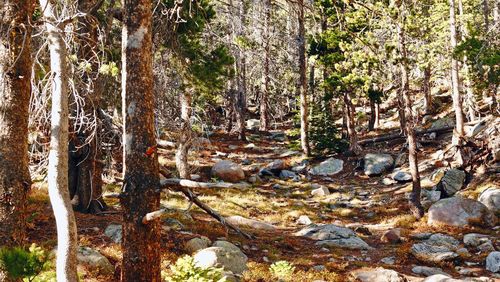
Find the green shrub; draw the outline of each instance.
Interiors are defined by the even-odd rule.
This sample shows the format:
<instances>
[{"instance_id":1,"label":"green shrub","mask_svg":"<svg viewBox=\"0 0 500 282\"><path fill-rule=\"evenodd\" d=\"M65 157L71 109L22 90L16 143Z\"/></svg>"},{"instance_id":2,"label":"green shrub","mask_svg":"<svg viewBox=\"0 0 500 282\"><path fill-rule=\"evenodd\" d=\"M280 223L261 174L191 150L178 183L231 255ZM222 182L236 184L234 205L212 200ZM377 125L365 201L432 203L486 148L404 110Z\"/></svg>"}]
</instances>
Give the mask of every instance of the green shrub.
<instances>
[{"instance_id":1,"label":"green shrub","mask_svg":"<svg viewBox=\"0 0 500 282\"><path fill-rule=\"evenodd\" d=\"M40 247L33 243L28 250L21 247L5 248L0 249L0 266L7 274L11 278L15 280L23 279L25 281L33 281L37 275L41 273L47 267L48 257L45 251Z\"/></svg>"},{"instance_id":2,"label":"green shrub","mask_svg":"<svg viewBox=\"0 0 500 282\"><path fill-rule=\"evenodd\" d=\"M292 275L295 270L295 268L292 263L291 263L287 261L277 261L271 265L269 269L272 274L276 277L282 279L287 279L291 278Z\"/></svg>"},{"instance_id":3,"label":"green shrub","mask_svg":"<svg viewBox=\"0 0 500 282\"><path fill-rule=\"evenodd\" d=\"M196 266L194 260L191 256L186 255L178 259L176 263L170 267L170 275L164 272L162 274L164 280L171 282L223 282L226 280L223 276L223 268L213 268L215 267L204 268Z\"/></svg>"}]
</instances>

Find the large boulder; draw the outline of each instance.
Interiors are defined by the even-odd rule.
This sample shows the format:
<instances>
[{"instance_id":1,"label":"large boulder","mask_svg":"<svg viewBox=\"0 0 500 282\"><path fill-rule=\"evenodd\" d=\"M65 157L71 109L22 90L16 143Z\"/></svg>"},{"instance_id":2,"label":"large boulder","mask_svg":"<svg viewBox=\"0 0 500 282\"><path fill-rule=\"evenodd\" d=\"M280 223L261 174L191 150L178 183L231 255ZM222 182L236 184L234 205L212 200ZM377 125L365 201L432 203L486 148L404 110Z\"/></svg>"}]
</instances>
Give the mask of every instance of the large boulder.
<instances>
[{"instance_id":1,"label":"large boulder","mask_svg":"<svg viewBox=\"0 0 500 282\"><path fill-rule=\"evenodd\" d=\"M495 214L500 216L500 189L496 188L489 188L482 192L477 200L482 203L491 211Z\"/></svg>"},{"instance_id":2,"label":"large boulder","mask_svg":"<svg viewBox=\"0 0 500 282\"><path fill-rule=\"evenodd\" d=\"M368 176L380 175L381 174L387 171L391 168L393 167L394 161L393 157L391 155L387 154L376 154L370 153L365 155L364 160L364 173Z\"/></svg>"},{"instance_id":3,"label":"large boulder","mask_svg":"<svg viewBox=\"0 0 500 282\"><path fill-rule=\"evenodd\" d=\"M360 269L350 273L353 281L368 282L404 282L408 281L404 276L393 270L383 268L379 267L374 269L370 268L366 268Z\"/></svg>"},{"instance_id":4,"label":"large boulder","mask_svg":"<svg viewBox=\"0 0 500 282\"><path fill-rule=\"evenodd\" d=\"M272 231L277 229L277 227L269 223L264 222L256 220L250 219L245 218L241 216L231 216L226 218L226 221L232 224L236 225L253 229L262 230Z\"/></svg>"},{"instance_id":5,"label":"large boulder","mask_svg":"<svg viewBox=\"0 0 500 282\"><path fill-rule=\"evenodd\" d=\"M448 196L452 196L457 192L462 189L465 179L466 175L464 171L456 169L450 169L446 171L444 175L441 179L438 185L439 189L443 192Z\"/></svg>"},{"instance_id":6,"label":"large boulder","mask_svg":"<svg viewBox=\"0 0 500 282\"><path fill-rule=\"evenodd\" d=\"M78 263L86 267L91 270L94 270L102 274L108 275L114 273L114 267L107 258L97 251L92 249L88 247L78 247L77 257Z\"/></svg>"},{"instance_id":7,"label":"large boulder","mask_svg":"<svg viewBox=\"0 0 500 282\"><path fill-rule=\"evenodd\" d=\"M486 206L479 202L474 200L460 197L453 197L451 198L443 199L437 202L430 207L428 213L428 225L448 225L460 227L466 225L475 225L494 226L496 222L495 215L490 212Z\"/></svg>"},{"instance_id":8,"label":"large boulder","mask_svg":"<svg viewBox=\"0 0 500 282\"><path fill-rule=\"evenodd\" d=\"M310 172L312 175L329 176L334 175L342 171L344 162L341 159L329 158L311 169Z\"/></svg>"},{"instance_id":9,"label":"large boulder","mask_svg":"<svg viewBox=\"0 0 500 282\"><path fill-rule=\"evenodd\" d=\"M206 248L196 253L193 257L196 265L203 268L214 267L222 268L227 271L230 271L235 274L242 274L247 268L246 264L248 259L246 255L237 247L229 242L219 243L212 247Z\"/></svg>"},{"instance_id":10,"label":"large boulder","mask_svg":"<svg viewBox=\"0 0 500 282\"><path fill-rule=\"evenodd\" d=\"M367 250L371 248L367 243L357 236L355 232L351 229L332 224L327 224L325 225L311 225L295 233L295 236L300 236L308 238L317 241L316 245L321 246L325 246L349 249L360 249Z\"/></svg>"},{"instance_id":11,"label":"large boulder","mask_svg":"<svg viewBox=\"0 0 500 282\"><path fill-rule=\"evenodd\" d=\"M459 241L450 236L441 234L433 234L426 240L420 243L416 243L411 247L410 252L414 257L423 262L432 264L445 262L448 261L452 261L460 256L455 252L459 249Z\"/></svg>"},{"instance_id":12,"label":"large boulder","mask_svg":"<svg viewBox=\"0 0 500 282\"><path fill-rule=\"evenodd\" d=\"M242 169L239 165L227 160L223 160L218 162L212 167L213 168L211 172L213 176L227 182L233 182L233 183L241 181L245 179L245 175L243 170Z\"/></svg>"},{"instance_id":13,"label":"large boulder","mask_svg":"<svg viewBox=\"0 0 500 282\"><path fill-rule=\"evenodd\" d=\"M489 254L486 259L486 269L489 271L496 273L500 273L500 252L496 251L494 251Z\"/></svg>"}]
</instances>

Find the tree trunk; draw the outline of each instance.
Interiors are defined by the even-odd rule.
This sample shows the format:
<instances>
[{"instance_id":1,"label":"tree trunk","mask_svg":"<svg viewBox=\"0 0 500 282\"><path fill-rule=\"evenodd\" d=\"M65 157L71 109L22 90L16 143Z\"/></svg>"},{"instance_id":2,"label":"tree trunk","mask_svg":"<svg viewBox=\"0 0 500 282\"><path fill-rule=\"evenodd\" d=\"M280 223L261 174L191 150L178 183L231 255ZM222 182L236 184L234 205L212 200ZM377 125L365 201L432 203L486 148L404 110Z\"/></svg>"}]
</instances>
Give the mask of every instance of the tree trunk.
<instances>
[{"instance_id":1,"label":"tree trunk","mask_svg":"<svg viewBox=\"0 0 500 282\"><path fill-rule=\"evenodd\" d=\"M236 75L237 87L235 109L238 134L238 139L246 142L245 112L246 114L246 58L246 54L239 48L243 47L237 47L236 58L236 69L237 77ZM244 37L244 27L246 22L247 4L243 1L241 1L239 9L239 23L237 33L239 37Z\"/></svg>"},{"instance_id":2,"label":"tree trunk","mask_svg":"<svg viewBox=\"0 0 500 282\"><path fill-rule=\"evenodd\" d=\"M176 165L179 175L181 179L190 179L190 172L188 160L188 156L192 141L191 117L192 113L192 100L190 90L186 90L179 96L181 108L181 124L179 140L177 149L175 157Z\"/></svg>"},{"instance_id":3,"label":"tree trunk","mask_svg":"<svg viewBox=\"0 0 500 282\"><path fill-rule=\"evenodd\" d=\"M401 21L398 26L399 47L402 58L400 64L402 81L401 82L402 95L404 100L405 117L407 118L406 123L406 131L408 143L410 172L412 176L412 190L409 202L411 211L416 218L419 219L424 215L424 210L421 204L420 199L421 190L419 170L418 169L417 143L416 139L414 118L412 108L413 103L410 96L408 60L405 39L405 33L406 11L405 2L403 1L400 9L401 17Z\"/></svg>"},{"instance_id":4,"label":"tree trunk","mask_svg":"<svg viewBox=\"0 0 500 282\"><path fill-rule=\"evenodd\" d=\"M56 221L58 238L56 270L58 281L78 281L77 272L77 260L76 256L77 242L77 232L75 219L70 200L68 186L68 126L69 120L68 115L68 77L67 52L65 43L63 38L64 34L64 26L57 24L58 20L55 15L57 14L56 9L49 0L40 0L40 6L45 7L43 14L45 21L45 25L50 53L50 67L52 75L52 81L51 138L50 145L48 171L48 187L50 199Z\"/></svg>"},{"instance_id":5,"label":"tree trunk","mask_svg":"<svg viewBox=\"0 0 500 282\"><path fill-rule=\"evenodd\" d=\"M30 18L33 12L33 0L7 0L1 1L0 14L0 246L8 246L23 245L25 238L25 211L26 197L31 185L31 181L28 166L28 112L31 88L30 82L32 61L30 56L31 48L31 31ZM8 280L0 270L0 281Z\"/></svg>"},{"instance_id":6,"label":"tree trunk","mask_svg":"<svg viewBox=\"0 0 500 282\"><path fill-rule=\"evenodd\" d=\"M376 115L376 111L375 108L376 108L374 99L369 99L370 111L370 117L368 127L368 131L373 131L375 128Z\"/></svg>"},{"instance_id":7,"label":"tree trunk","mask_svg":"<svg viewBox=\"0 0 500 282\"><path fill-rule=\"evenodd\" d=\"M123 208L123 240L122 244L123 258L121 270L121 280L129 282L151 281L160 281L160 222L155 220L147 224L142 224L142 218L147 214L159 209L160 203L159 170L158 157L154 149L157 143L155 138L154 121L153 75L152 62L153 58L152 47L152 0L122 0L123 14L122 45L122 108L124 120L124 187L122 191L121 203Z\"/></svg>"},{"instance_id":8,"label":"tree trunk","mask_svg":"<svg viewBox=\"0 0 500 282\"><path fill-rule=\"evenodd\" d=\"M300 115L301 127L300 131L301 135L301 145L304 155L310 156L311 152L310 153L309 134L308 111L307 90L308 92L307 85L306 67L305 40L305 20L304 15L305 11L304 6L304 0L298 0L298 37L297 44L298 42L299 70L299 84L300 106Z\"/></svg>"},{"instance_id":9,"label":"tree trunk","mask_svg":"<svg viewBox=\"0 0 500 282\"><path fill-rule=\"evenodd\" d=\"M349 94L346 91L344 94L344 102L346 110L345 111L345 115L347 130L349 137L349 151L356 155L361 151L361 147L358 144L358 138L355 126L355 108L350 98Z\"/></svg>"},{"instance_id":10,"label":"tree trunk","mask_svg":"<svg viewBox=\"0 0 500 282\"><path fill-rule=\"evenodd\" d=\"M375 128L378 128L380 125L380 104L378 103L376 103L375 108Z\"/></svg>"},{"instance_id":11,"label":"tree trunk","mask_svg":"<svg viewBox=\"0 0 500 282\"><path fill-rule=\"evenodd\" d=\"M425 114L432 114L434 110L433 108L431 90L431 75L432 73L430 64L429 64L425 67L424 72L424 76L423 81L422 90L424 94L424 110Z\"/></svg>"},{"instance_id":12,"label":"tree trunk","mask_svg":"<svg viewBox=\"0 0 500 282\"><path fill-rule=\"evenodd\" d=\"M451 58L451 66L452 88L453 107L454 109L456 121L456 127L453 138L453 143L458 149L456 156L456 160L460 167L464 162L461 149L462 138L465 136L464 131L464 124L462 108L462 103L461 96L459 90L458 62L458 61L451 56L450 54ZM453 51L457 45L456 25L455 14L455 0L449 0L450 8L449 10L450 14L450 46Z\"/></svg>"},{"instance_id":13,"label":"tree trunk","mask_svg":"<svg viewBox=\"0 0 500 282\"><path fill-rule=\"evenodd\" d=\"M399 94L397 98L398 102L398 112L400 123L400 129L403 134L407 134L406 130L407 126L407 118L405 112L405 105L403 96ZM400 92L402 95L403 90L403 85L401 85L400 88Z\"/></svg>"},{"instance_id":14,"label":"tree trunk","mask_svg":"<svg viewBox=\"0 0 500 282\"><path fill-rule=\"evenodd\" d=\"M265 0L265 18L264 23L265 35L264 33L265 41L265 50L264 73L264 90L261 97L260 104L260 130L264 131L268 131L268 124L269 120L268 113L268 98L270 91L270 55L271 57L270 50L271 46L270 41L270 29L271 13L272 5L271 0Z\"/></svg>"}]
</instances>

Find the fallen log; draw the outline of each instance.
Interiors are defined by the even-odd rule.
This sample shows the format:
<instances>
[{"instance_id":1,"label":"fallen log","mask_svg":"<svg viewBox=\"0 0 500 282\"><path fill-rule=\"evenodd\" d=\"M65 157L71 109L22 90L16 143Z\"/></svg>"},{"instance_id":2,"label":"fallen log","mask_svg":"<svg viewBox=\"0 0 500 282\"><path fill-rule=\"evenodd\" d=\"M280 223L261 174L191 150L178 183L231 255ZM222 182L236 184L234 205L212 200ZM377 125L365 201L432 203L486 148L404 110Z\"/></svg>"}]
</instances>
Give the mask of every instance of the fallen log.
<instances>
[{"instance_id":1,"label":"fallen log","mask_svg":"<svg viewBox=\"0 0 500 282\"><path fill-rule=\"evenodd\" d=\"M405 138L407 137L400 133L396 133L398 134L391 134L387 135L379 136L373 138L361 140L358 144L360 145L364 145L371 144ZM456 127L452 126L447 126L449 127L444 127L440 128L424 130L418 130L414 133L418 136L426 134L435 133L439 134L454 131L452 130Z\"/></svg>"},{"instance_id":2,"label":"fallen log","mask_svg":"<svg viewBox=\"0 0 500 282\"><path fill-rule=\"evenodd\" d=\"M158 139L157 142L157 146L162 149L169 149L174 148L176 147L176 143L174 142L163 140Z\"/></svg>"},{"instance_id":3,"label":"fallen log","mask_svg":"<svg viewBox=\"0 0 500 282\"><path fill-rule=\"evenodd\" d=\"M189 188L202 188L206 189L213 188L231 188L242 189L247 188L251 185L244 183L237 183L217 182L213 183L207 182L198 182L186 179L167 178L169 179L164 179L160 181L161 186L164 187L177 186Z\"/></svg>"}]
</instances>

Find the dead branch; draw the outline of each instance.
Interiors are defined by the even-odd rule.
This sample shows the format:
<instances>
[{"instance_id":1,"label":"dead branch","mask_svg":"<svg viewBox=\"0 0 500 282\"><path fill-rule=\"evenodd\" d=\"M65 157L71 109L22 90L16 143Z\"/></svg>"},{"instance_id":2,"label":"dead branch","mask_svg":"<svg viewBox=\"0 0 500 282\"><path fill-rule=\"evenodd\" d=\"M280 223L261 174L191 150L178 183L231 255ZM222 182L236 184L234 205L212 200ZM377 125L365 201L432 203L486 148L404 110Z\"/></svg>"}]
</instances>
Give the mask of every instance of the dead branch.
<instances>
[{"instance_id":1,"label":"dead branch","mask_svg":"<svg viewBox=\"0 0 500 282\"><path fill-rule=\"evenodd\" d=\"M358 144L360 145L364 145L382 142L394 140L399 139L405 138L407 137L399 133L396 134L384 135L375 137L370 139L361 140ZM416 135L422 135L426 134L435 133L439 134L453 131L454 127L455 126L447 126L449 127L444 127L440 128L425 130L421 130L415 131Z\"/></svg>"},{"instance_id":2,"label":"dead branch","mask_svg":"<svg viewBox=\"0 0 500 282\"><path fill-rule=\"evenodd\" d=\"M231 188L242 189L250 187L245 183L231 183L221 182L215 183L201 182L191 181L193 180L181 179L170 178L166 179L160 181L161 186L168 188L172 186L177 186L189 188L202 188L206 189L213 188Z\"/></svg>"}]
</instances>

